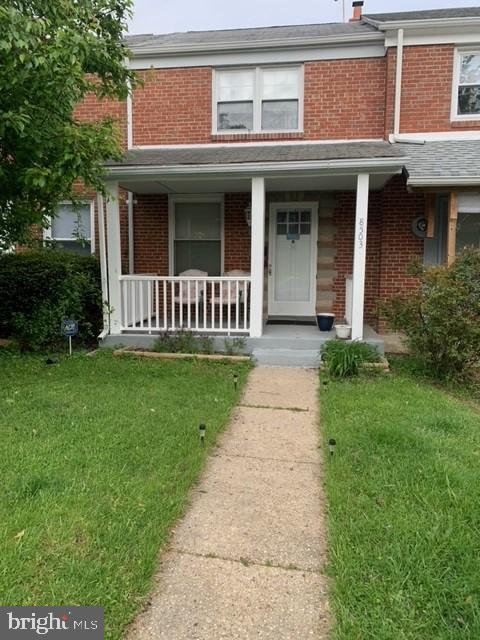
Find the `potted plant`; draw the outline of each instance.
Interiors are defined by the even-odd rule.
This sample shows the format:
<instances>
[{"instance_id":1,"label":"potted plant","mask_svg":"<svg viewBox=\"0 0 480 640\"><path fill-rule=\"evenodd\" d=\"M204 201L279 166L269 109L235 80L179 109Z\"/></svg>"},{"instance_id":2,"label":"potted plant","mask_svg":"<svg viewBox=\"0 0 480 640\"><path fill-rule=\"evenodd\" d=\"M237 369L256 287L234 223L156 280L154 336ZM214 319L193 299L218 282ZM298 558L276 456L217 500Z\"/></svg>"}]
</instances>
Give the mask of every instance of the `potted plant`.
<instances>
[{"instance_id":1,"label":"potted plant","mask_svg":"<svg viewBox=\"0 0 480 640\"><path fill-rule=\"evenodd\" d=\"M320 331L327 332L331 331L334 323L335 317L334 313L319 313L316 317L318 327Z\"/></svg>"}]
</instances>

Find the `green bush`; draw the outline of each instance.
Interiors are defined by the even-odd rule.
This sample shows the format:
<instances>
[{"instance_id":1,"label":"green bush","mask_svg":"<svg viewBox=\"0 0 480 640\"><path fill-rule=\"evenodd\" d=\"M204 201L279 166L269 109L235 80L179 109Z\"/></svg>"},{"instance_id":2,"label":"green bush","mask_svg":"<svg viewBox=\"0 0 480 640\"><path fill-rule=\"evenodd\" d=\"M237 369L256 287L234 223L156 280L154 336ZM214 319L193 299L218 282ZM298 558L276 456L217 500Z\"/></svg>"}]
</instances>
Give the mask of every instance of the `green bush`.
<instances>
[{"instance_id":1,"label":"green bush","mask_svg":"<svg viewBox=\"0 0 480 640\"><path fill-rule=\"evenodd\" d=\"M16 339L22 349L38 349L60 346L66 342L61 335L61 322L66 318L73 318L79 322L79 333L78 340L84 343L92 342L101 330L102 320L102 299L100 283L99 265L95 258L50 250L42 250L0 256L0 336Z\"/></svg>"},{"instance_id":2,"label":"green bush","mask_svg":"<svg viewBox=\"0 0 480 640\"><path fill-rule=\"evenodd\" d=\"M171 333L165 333L155 340L152 349L157 352L166 353L203 354L212 354L214 351L213 341L211 337L205 336L196 336L190 331L181 330Z\"/></svg>"},{"instance_id":3,"label":"green bush","mask_svg":"<svg viewBox=\"0 0 480 640\"><path fill-rule=\"evenodd\" d=\"M378 362L380 358L378 351L373 347L366 343L356 341L350 342L346 342L339 340L330 340L321 346L321 357L324 364L329 375L335 378L346 378L358 375L361 364L369 362Z\"/></svg>"},{"instance_id":4,"label":"green bush","mask_svg":"<svg viewBox=\"0 0 480 640\"><path fill-rule=\"evenodd\" d=\"M416 293L403 297L394 297L382 305L382 311L392 329L404 332L412 355L420 360L427 370L438 379L466 379L477 371L480 360L480 251L471 249L464 251L450 267L427 267L417 266L415 272L420 281L420 287Z\"/></svg>"}]
</instances>

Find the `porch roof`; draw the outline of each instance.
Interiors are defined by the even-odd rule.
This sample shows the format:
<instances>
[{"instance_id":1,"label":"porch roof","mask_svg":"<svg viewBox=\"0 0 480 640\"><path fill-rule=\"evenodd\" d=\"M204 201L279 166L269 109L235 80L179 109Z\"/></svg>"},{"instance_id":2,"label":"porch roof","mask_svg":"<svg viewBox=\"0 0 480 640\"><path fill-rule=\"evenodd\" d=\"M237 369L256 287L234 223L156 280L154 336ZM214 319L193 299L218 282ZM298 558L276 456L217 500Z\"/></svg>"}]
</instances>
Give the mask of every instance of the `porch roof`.
<instances>
[{"instance_id":1,"label":"porch roof","mask_svg":"<svg viewBox=\"0 0 480 640\"><path fill-rule=\"evenodd\" d=\"M449 141L428 141L422 144L412 144L400 143L395 145L405 155L409 156L405 163L406 172L408 177L407 184L413 187L433 187L480 186L480 140L451 140Z\"/></svg>"},{"instance_id":2,"label":"porch roof","mask_svg":"<svg viewBox=\"0 0 480 640\"><path fill-rule=\"evenodd\" d=\"M302 164L310 163L313 169L316 163L321 163L325 166L343 166L352 168L366 164L370 166L401 166L405 159L403 151L399 146L382 141L368 141L370 142L259 144L238 143L227 145L186 146L149 148L139 148L128 150L120 161L109 161L106 166L111 174L123 174L130 169L152 168L163 169L211 167L221 171L223 167L231 171L242 166L258 170L271 165L280 170L285 163L290 171L292 163L298 163L298 168L302 169Z\"/></svg>"},{"instance_id":3,"label":"porch roof","mask_svg":"<svg viewBox=\"0 0 480 640\"><path fill-rule=\"evenodd\" d=\"M167 192L199 193L207 192L249 191L251 178L255 176L263 176L267 179L266 186L267 190L350 190L356 188L356 174L369 173L372 177L371 190L381 189L390 176L402 172L406 159L401 150L394 145L383 141L357 142L339 143L242 143L150 148L136 148L129 150L119 162L113 161L107 164L107 171L110 179L117 180L123 188L138 193Z\"/></svg>"}]
</instances>

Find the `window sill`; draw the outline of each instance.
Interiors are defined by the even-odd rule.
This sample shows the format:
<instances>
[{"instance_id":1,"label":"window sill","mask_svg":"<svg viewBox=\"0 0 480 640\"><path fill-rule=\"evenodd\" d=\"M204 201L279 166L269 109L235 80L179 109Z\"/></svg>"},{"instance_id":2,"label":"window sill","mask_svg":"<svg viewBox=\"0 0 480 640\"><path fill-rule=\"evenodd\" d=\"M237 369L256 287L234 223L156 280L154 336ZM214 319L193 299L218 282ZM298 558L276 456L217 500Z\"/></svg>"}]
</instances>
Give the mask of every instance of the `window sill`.
<instances>
[{"instance_id":1,"label":"window sill","mask_svg":"<svg viewBox=\"0 0 480 640\"><path fill-rule=\"evenodd\" d=\"M291 140L304 139L305 136L303 131L294 132L281 131L277 132L267 132L255 133L251 132L245 133L241 132L235 133L231 132L219 133L212 133L211 138L213 142L230 141L241 141L284 140Z\"/></svg>"}]
</instances>

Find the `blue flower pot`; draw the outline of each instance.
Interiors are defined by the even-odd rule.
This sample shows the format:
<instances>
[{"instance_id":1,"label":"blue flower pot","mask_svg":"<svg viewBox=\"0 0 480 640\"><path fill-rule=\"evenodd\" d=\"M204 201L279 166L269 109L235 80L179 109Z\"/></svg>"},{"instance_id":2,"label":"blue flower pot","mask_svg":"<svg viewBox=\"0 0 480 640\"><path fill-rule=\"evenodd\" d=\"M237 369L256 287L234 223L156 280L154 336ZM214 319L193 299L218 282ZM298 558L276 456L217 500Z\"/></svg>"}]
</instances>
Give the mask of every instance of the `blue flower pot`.
<instances>
[{"instance_id":1,"label":"blue flower pot","mask_svg":"<svg viewBox=\"0 0 480 640\"><path fill-rule=\"evenodd\" d=\"M320 331L328 332L332 330L335 318L335 315L331 313L321 313L316 316L317 320L317 324Z\"/></svg>"}]
</instances>

